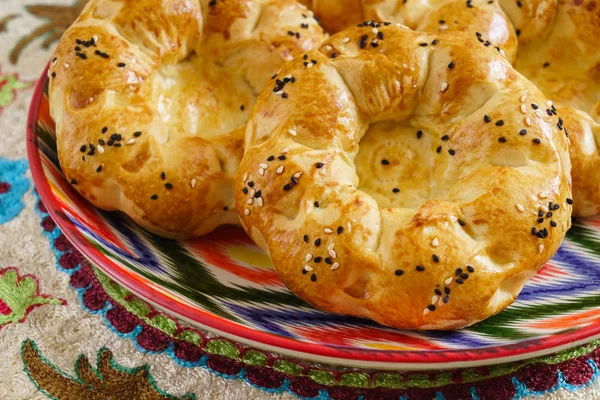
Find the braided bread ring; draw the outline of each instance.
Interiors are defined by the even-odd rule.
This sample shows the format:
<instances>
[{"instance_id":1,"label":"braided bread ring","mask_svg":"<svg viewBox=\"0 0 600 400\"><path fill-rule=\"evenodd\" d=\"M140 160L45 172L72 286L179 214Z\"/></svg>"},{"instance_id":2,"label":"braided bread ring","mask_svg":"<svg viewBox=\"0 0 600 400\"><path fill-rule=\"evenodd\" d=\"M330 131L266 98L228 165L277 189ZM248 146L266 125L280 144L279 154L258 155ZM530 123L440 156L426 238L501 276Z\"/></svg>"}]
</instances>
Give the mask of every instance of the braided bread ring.
<instances>
[{"instance_id":1,"label":"braided bread ring","mask_svg":"<svg viewBox=\"0 0 600 400\"><path fill-rule=\"evenodd\" d=\"M483 45L474 34L450 32L435 35L415 32L386 24L350 28L330 38L319 49L289 63L278 75L296 81L285 85L286 99L274 93L274 83L261 93L249 121L245 144L247 149L237 174L235 196L244 229L269 254L283 282L299 297L323 310L369 318L388 326L412 329L451 329L470 325L504 309L514 300L527 280L556 252L570 224L570 168L566 137L556 126L557 117L535 112L528 105L523 113L522 104L547 102L541 92L514 70L494 49Z\"/></svg>"},{"instance_id":2,"label":"braided bread ring","mask_svg":"<svg viewBox=\"0 0 600 400\"><path fill-rule=\"evenodd\" d=\"M48 73L51 115L56 123L58 154L65 176L83 196L98 207L107 210L121 210L147 229L169 237L188 237L204 234L225 223L238 223L238 218L233 209L233 184L236 170L242 155L244 125L257 95L266 81L288 60L320 43L324 37L321 27L307 15L306 8L293 0L226 0L215 2L191 0L91 0L75 23L66 31L56 51Z\"/></svg>"}]
</instances>

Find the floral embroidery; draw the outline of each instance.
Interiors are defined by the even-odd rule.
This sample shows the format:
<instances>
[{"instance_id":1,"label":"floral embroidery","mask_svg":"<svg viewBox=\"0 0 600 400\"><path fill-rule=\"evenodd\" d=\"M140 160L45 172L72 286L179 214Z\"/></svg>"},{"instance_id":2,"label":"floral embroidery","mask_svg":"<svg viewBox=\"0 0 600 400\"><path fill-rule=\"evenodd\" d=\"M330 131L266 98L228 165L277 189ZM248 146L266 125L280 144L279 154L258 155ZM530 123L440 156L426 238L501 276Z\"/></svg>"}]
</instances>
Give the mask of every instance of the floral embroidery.
<instances>
[{"instance_id":1,"label":"floral embroidery","mask_svg":"<svg viewBox=\"0 0 600 400\"><path fill-rule=\"evenodd\" d=\"M32 340L25 340L22 345L21 352L25 372L37 388L49 397L64 400L76 400L83 399L94 400L117 399L160 400L195 399L194 394L187 394L180 398L172 396L159 389L150 373L147 365L135 368L125 368L114 361L111 351L103 347L97 354L97 368L92 367L86 355L80 355L75 364L75 376L71 376L62 371L45 358Z\"/></svg>"},{"instance_id":2,"label":"floral embroidery","mask_svg":"<svg viewBox=\"0 0 600 400\"><path fill-rule=\"evenodd\" d=\"M0 114L2 110L14 101L16 97L17 91L28 87L32 85L32 82L26 82L19 80L18 74L3 74L0 66ZM2 28L1 24L0 28Z\"/></svg>"},{"instance_id":3,"label":"floral embroidery","mask_svg":"<svg viewBox=\"0 0 600 400\"><path fill-rule=\"evenodd\" d=\"M16 64L24 48L38 38L44 37L41 47L44 49L48 49L50 45L59 39L65 31L79 15L88 0L76 0L74 4L70 6L40 4L26 6L27 11L35 16L47 20L44 24L38 27L29 34L21 38L15 45L11 51L9 58L11 63Z\"/></svg>"},{"instance_id":4,"label":"floral embroidery","mask_svg":"<svg viewBox=\"0 0 600 400\"><path fill-rule=\"evenodd\" d=\"M29 180L22 175L27 169L27 162L24 160L11 161L0 157L0 225L4 224L17 216L24 207L22 200L22 196L26 193L30 186Z\"/></svg>"},{"instance_id":5,"label":"floral embroidery","mask_svg":"<svg viewBox=\"0 0 600 400\"><path fill-rule=\"evenodd\" d=\"M18 270L14 267L11 267L0 270L0 328L10 323L19 323L24 321L27 315L33 308L47 304L67 304L64 300L53 298L47 295L43 295L39 293L37 277L31 275L19 276Z\"/></svg>"}]
</instances>

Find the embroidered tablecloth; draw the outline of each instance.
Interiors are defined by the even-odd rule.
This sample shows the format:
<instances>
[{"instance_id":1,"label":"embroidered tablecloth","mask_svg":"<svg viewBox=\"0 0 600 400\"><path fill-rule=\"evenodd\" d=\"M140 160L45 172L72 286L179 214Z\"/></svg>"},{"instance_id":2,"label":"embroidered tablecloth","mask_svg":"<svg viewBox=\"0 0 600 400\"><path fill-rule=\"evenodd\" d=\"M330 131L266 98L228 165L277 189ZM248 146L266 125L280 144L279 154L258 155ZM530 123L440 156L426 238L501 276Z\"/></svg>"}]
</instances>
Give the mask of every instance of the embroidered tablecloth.
<instances>
[{"instance_id":1,"label":"embroidered tablecloth","mask_svg":"<svg viewBox=\"0 0 600 400\"><path fill-rule=\"evenodd\" d=\"M25 130L28 107L35 83L59 38L82 9L86 0L0 0L0 399L19 399L193 399L329 398L338 399L506 399L517 398L540 399L600 399L599 365L600 359L600 342L523 363L459 371L435 371L425 374L398 374L352 370L309 364L250 349L192 328L157 311L116 284L84 260L55 225L35 192L26 159Z\"/></svg>"}]
</instances>

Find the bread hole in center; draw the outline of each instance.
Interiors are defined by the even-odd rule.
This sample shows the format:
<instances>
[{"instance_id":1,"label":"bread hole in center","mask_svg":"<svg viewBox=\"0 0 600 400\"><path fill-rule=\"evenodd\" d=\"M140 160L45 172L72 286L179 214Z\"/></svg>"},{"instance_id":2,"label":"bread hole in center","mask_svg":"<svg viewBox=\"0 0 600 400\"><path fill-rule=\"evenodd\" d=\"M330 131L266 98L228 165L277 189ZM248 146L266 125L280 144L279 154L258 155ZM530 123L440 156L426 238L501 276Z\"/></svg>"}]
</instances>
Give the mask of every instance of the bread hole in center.
<instances>
[{"instance_id":1,"label":"bread hole in center","mask_svg":"<svg viewBox=\"0 0 600 400\"><path fill-rule=\"evenodd\" d=\"M435 188L432 189L435 159L432 155L432 134L423 130L393 121L383 121L371 125L359 143L359 151L355 159L356 172L359 178L359 185L358 189L370 195L377 201L380 208L418 208L425 202L431 198Z\"/></svg>"}]
</instances>

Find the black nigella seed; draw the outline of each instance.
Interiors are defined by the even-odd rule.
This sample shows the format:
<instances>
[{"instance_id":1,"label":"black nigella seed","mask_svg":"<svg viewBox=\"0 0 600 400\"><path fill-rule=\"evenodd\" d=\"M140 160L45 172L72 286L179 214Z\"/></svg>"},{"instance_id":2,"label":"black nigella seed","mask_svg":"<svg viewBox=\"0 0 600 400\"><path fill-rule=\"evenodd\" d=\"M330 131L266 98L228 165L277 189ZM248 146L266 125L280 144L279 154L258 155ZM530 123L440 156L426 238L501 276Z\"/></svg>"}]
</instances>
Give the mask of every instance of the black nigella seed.
<instances>
[{"instance_id":1,"label":"black nigella seed","mask_svg":"<svg viewBox=\"0 0 600 400\"><path fill-rule=\"evenodd\" d=\"M540 107L536 104L534 103L533 103L531 103L532 108L536 110Z\"/></svg>"},{"instance_id":2,"label":"black nigella seed","mask_svg":"<svg viewBox=\"0 0 600 400\"><path fill-rule=\"evenodd\" d=\"M378 32L377 35L378 39L383 40L384 38L384 33L382 32Z\"/></svg>"},{"instance_id":3,"label":"black nigella seed","mask_svg":"<svg viewBox=\"0 0 600 400\"><path fill-rule=\"evenodd\" d=\"M334 59L338 56L337 55L336 53L332 53L331 56L332 59Z\"/></svg>"},{"instance_id":4,"label":"black nigella seed","mask_svg":"<svg viewBox=\"0 0 600 400\"><path fill-rule=\"evenodd\" d=\"M459 276L457 275L460 275L462 272L463 274L463 272L462 268L458 268L457 270L456 268L455 275Z\"/></svg>"},{"instance_id":5,"label":"black nigella seed","mask_svg":"<svg viewBox=\"0 0 600 400\"><path fill-rule=\"evenodd\" d=\"M77 181L75 179L71 179L70 184L75 185L77 184Z\"/></svg>"},{"instance_id":6,"label":"black nigella seed","mask_svg":"<svg viewBox=\"0 0 600 400\"><path fill-rule=\"evenodd\" d=\"M440 140L445 141L449 140L449 135L445 135L440 138L442 139Z\"/></svg>"},{"instance_id":7,"label":"black nigella seed","mask_svg":"<svg viewBox=\"0 0 600 400\"><path fill-rule=\"evenodd\" d=\"M318 245L319 247L321 243L321 239L319 238L317 238L314 243L314 245L318 247Z\"/></svg>"},{"instance_id":8,"label":"black nigella seed","mask_svg":"<svg viewBox=\"0 0 600 400\"><path fill-rule=\"evenodd\" d=\"M244 187L242 190L242 191L244 194L248 194L248 189Z\"/></svg>"},{"instance_id":9,"label":"black nigella seed","mask_svg":"<svg viewBox=\"0 0 600 400\"><path fill-rule=\"evenodd\" d=\"M388 165L390 164L388 160L386 159L382 159L381 162L383 165Z\"/></svg>"},{"instance_id":10,"label":"black nigella seed","mask_svg":"<svg viewBox=\"0 0 600 400\"><path fill-rule=\"evenodd\" d=\"M549 211L546 215L547 218L551 218L553 216L553 212Z\"/></svg>"},{"instance_id":11,"label":"black nigella seed","mask_svg":"<svg viewBox=\"0 0 600 400\"><path fill-rule=\"evenodd\" d=\"M448 69L450 69L454 68L455 64L455 62L453 61L448 64Z\"/></svg>"},{"instance_id":12,"label":"black nigella seed","mask_svg":"<svg viewBox=\"0 0 600 400\"><path fill-rule=\"evenodd\" d=\"M451 293L451 289L449 287L445 287L444 290L445 294L448 295Z\"/></svg>"},{"instance_id":13,"label":"black nigella seed","mask_svg":"<svg viewBox=\"0 0 600 400\"><path fill-rule=\"evenodd\" d=\"M550 223L552 227L556 227L557 225L558 224L554 221L551 221Z\"/></svg>"},{"instance_id":14,"label":"black nigella seed","mask_svg":"<svg viewBox=\"0 0 600 400\"><path fill-rule=\"evenodd\" d=\"M405 271L399 269L395 271L395 275L397 276L401 276L404 272Z\"/></svg>"},{"instance_id":15,"label":"black nigella seed","mask_svg":"<svg viewBox=\"0 0 600 400\"><path fill-rule=\"evenodd\" d=\"M473 267L469 265L467 265L467 270L471 273L473 273L475 271L474 267Z\"/></svg>"},{"instance_id":16,"label":"black nigella seed","mask_svg":"<svg viewBox=\"0 0 600 400\"><path fill-rule=\"evenodd\" d=\"M105 145L105 141L101 139L99 139L98 142L100 145Z\"/></svg>"},{"instance_id":17,"label":"black nigella seed","mask_svg":"<svg viewBox=\"0 0 600 400\"><path fill-rule=\"evenodd\" d=\"M284 184L283 189L284 191L288 191L292 189L293 185L290 183L289 183L285 185Z\"/></svg>"},{"instance_id":18,"label":"black nigella seed","mask_svg":"<svg viewBox=\"0 0 600 400\"><path fill-rule=\"evenodd\" d=\"M298 180L295 176L292 176L291 180L290 178L291 183L295 185L298 184L299 181Z\"/></svg>"},{"instance_id":19,"label":"black nigella seed","mask_svg":"<svg viewBox=\"0 0 600 400\"><path fill-rule=\"evenodd\" d=\"M573 200L571 198L567 198L566 200L567 204L571 205L573 204Z\"/></svg>"},{"instance_id":20,"label":"black nigella seed","mask_svg":"<svg viewBox=\"0 0 600 400\"><path fill-rule=\"evenodd\" d=\"M109 130L108 129L107 127L103 127L101 132L104 134L105 133Z\"/></svg>"},{"instance_id":21,"label":"black nigella seed","mask_svg":"<svg viewBox=\"0 0 600 400\"><path fill-rule=\"evenodd\" d=\"M439 145L436 150L437 153L440 153L442 149L441 145L440 147Z\"/></svg>"},{"instance_id":22,"label":"black nigella seed","mask_svg":"<svg viewBox=\"0 0 600 400\"><path fill-rule=\"evenodd\" d=\"M256 191L254 195L254 198L258 198L261 197L262 193L262 191L260 190L258 191Z\"/></svg>"},{"instance_id":23,"label":"black nigella seed","mask_svg":"<svg viewBox=\"0 0 600 400\"><path fill-rule=\"evenodd\" d=\"M151 196L150 199L152 200L156 200L158 199L158 195L155 194Z\"/></svg>"},{"instance_id":24,"label":"black nigella seed","mask_svg":"<svg viewBox=\"0 0 600 400\"><path fill-rule=\"evenodd\" d=\"M304 235L303 238L304 242L308 243L309 239L308 235Z\"/></svg>"},{"instance_id":25,"label":"black nigella seed","mask_svg":"<svg viewBox=\"0 0 600 400\"><path fill-rule=\"evenodd\" d=\"M223 209L224 211L228 211L229 209L229 207L228 206L224 206Z\"/></svg>"},{"instance_id":26,"label":"black nigella seed","mask_svg":"<svg viewBox=\"0 0 600 400\"><path fill-rule=\"evenodd\" d=\"M324 165L322 162L319 162L315 164L315 167L318 169L322 168Z\"/></svg>"},{"instance_id":27,"label":"black nigella seed","mask_svg":"<svg viewBox=\"0 0 600 400\"><path fill-rule=\"evenodd\" d=\"M464 273L460 274L460 276L461 278L466 280L467 278L468 280L469 276L467 273Z\"/></svg>"},{"instance_id":28,"label":"black nigella seed","mask_svg":"<svg viewBox=\"0 0 600 400\"><path fill-rule=\"evenodd\" d=\"M116 65L120 68L122 68L126 66L126 64L122 62L120 63L119 63Z\"/></svg>"},{"instance_id":29,"label":"black nigella seed","mask_svg":"<svg viewBox=\"0 0 600 400\"><path fill-rule=\"evenodd\" d=\"M314 262L316 263L320 263L322 261L322 257L320 256L318 256L314 258Z\"/></svg>"},{"instance_id":30,"label":"black nigella seed","mask_svg":"<svg viewBox=\"0 0 600 400\"><path fill-rule=\"evenodd\" d=\"M428 305L427 308L431 311L435 311L436 307L433 305Z\"/></svg>"},{"instance_id":31,"label":"black nigella seed","mask_svg":"<svg viewBox=\"0 0 600 400\"><path fill-rule=\"evenodd\" d=\"M253 186L254 188L254 182L253 181L249 181L247 185L252 188Z\"/></svg>"},{"instance_id":32,"label":"black nigella seed","mask_svg":"<svg viewBox=\"0 0 600 400\"><path fill-rule=\"evenodd\" d=\"M312 274L310 279L311 279L312 282L316 282L317 278L318 277L314 274Z\"/></svg>"},{"instance_id":33,"label":"black nigella seed","mask_svg":"<svg viewBox=\"0 0 600 400\"><path fill-rule=\"evenodd\" d=\"M438 256L434 254L433 256L432 254L432 258L434 262L438 263L440 260L439 256Z\"/></svg>"},{"instance_id":34,"label":"black nigella seed","mask_svg":"<svg viewBox=\"0 0 600 400\"><path fill-rule=\"evenodd\" d=\"M82 145L80 148L80 152L82 152L82 153L86 151L87 147L86 145Z\"/></svg>"},{"instance_id":35,"label":"black nigella seed","mask_svg":"<svg viewBox=\"0 0 600 400\"><path fill-rule=\"evenodd\" d=\"M507 142L507 138L505 137L501 137L497 140L501 143L503 143Z\"/></svg>"},{"instance_id":36,"label":"black nigella seed","mask_svg":"<svg viewBox=\"0 0 600 400\"><path fill-rule=\"evenodd\" d=\"M439 289L436 289L435 288L434 293L439 296L443 294L442 293Z\"/></svg>"},{"instance_id":37,"label":"black nigella seed","mask_svg":"<svg viewBox=\"0 0 600 400\"><path fill-rule=\"evenodd\" d=\"M538 217L543 217L544 213L542 210L539 210L538 213Z\"/></svg>"},{"instance_id":38,"label":"black nigella seed","mask_svg":"<svg viewBox=\"0 0 600 400\"><path fill-rule=\"evenodd\" d=\"M330 265L334 264L333 263L332 259L328 257L326 259L325 257L325 262Z\"/></svg>"},{"instance_id":39,"label":"black nigella seed","mask_svg":"<svg viewBox=\"0 0 600 400\"><path fill-rule=\"evenodd\" d=\"M302 270L302 274L305 275L309 272L303 268Z\"/></svg>"},{"instance_id":40,"label":"black nigella seed","mask_svg":"<svg viewBox=\"0 0 600 400\"><path fill-rule=\"evenodd\" d=\"M140 131L136 131L135 133L134 131L134 136L137 137L141 136L142 132Z\"/></svg>"},{"instance_id":41,"label":"black nigella seed","mask_svg":"<svg viewBox=\"0 0 600 400\"><path fill-rule=\"evenodd\" d=\"M113 138L112 140L111 138L109 141L108 139L107 145L109 146L113 146L114 142Z\"/></svg>"},{"instance_id":42,"label":"black nigella seed","mask_svg":"<svg viewBox=\"0 0 600 400\"><path fill-rule=\"evenodd\" d=\"M113 146L117 148L118 148L122 146L120 143L117 143Z\"/></svg>"},{"instance_id":43,"label":"black nigella seed","mask_svg":"<svg viewBox=\"0 0 600 400\"><path fill-rule=\"evenodd\" d=\"M423 132L421 130L419 130L416 135L419 140L422 136L423 134Z\"/></svg>"},{"instance_id":44,"label":"black nigella seed","mask_svg":"<svg viewBox=\"0 0 600 400\"><path fill-rule=\"evenodd\" d=\"M548 67L550 64L549 62L545 62L543 65L544 68Z\"/></svg>"},{"instance_id":45,"label":"black nigella seed","mask_svg":"<svg viewBox=\"0 0 600 400\"><path fill-rule=\"evenodd\" d=\"M315 200L314 205L316 208L319 208L319 203L320 202L316 201Z\"/></svg>"},{"instance_id":46,"label":"black nigella seed","mask_svg":"<svg viewBox=\"0 0 600 400\"><path fill-rule=\"evenodd\" d=\"M280 155L279 157L278 155L278 160L282 160L282 161L286 159L287 157L284 155Z\"/></svg>"},{"instance_id":47,"label":"black nigella seed","mask_svg":"<svg viewBox=\"0 0 600 400\"><path fill-rule=\"evenodd\" d=\"M536 221L539 223L543 223L544 222L544 218L540 218Z\"/></svg>"},{"instance_id":48,"label":"black nigella seed","mask_svg":"<svg viewBox=\"0 0 600 400\"><path fill-rule=\"evenodd\" d=\"M276 158L274 157L276 156L272 155L268 157L267 161L269 161L269 162L274 160Z\"/></svg>"},{"instance_id":49,"label":"black nigella seed","mask_svg":"<svg viewBox=\"0 0 600 400\"><path fill-rule=\"evenodd\" d=\"M166 175L165 172L161 172L160 176L162 180L165 180L166 179Z\"/></svg>"},{"instance_id":50,"label":"black nigella seed","mask_svg":"<svg viewBox=\"0 0 600 400\"><path fill-rule=\"evenodd\" d=\"M448 303L449 299L449 296L445 296L443 300L444 303Z\"/></svg>"},{"instance_id":51,"label":"black nigella seed","mask_svg":"<svg viewBox=\"0 0 600 400\"><path fill-rule=\"evenodd\" d=\"M464 282L464 280L460 278L457 278L455 281L459 284L463 284Z\"/></svg>"},{"instance_id":52,"label":"black nigella seed","mask_svg":"<svg viewBox=\"0 0 600 400\"><path fill-rule=\"evenodd\" d=\"M437 45L438 42L437 39L435 39L430 43L433 45Z\"/></svg>"},{"instance_id":53,"label":"black nigella seed","mask_svg":"<svg viewBox=\"0 0 600 400\"><path fill-rule=\"evenodd\" d=\"M516 32L516 36L519 37L521 32L520 29L517 29Z\"/></svg>"},{"instance_id":54,"label":"black nigella seed","mask_svg":"<svg viewBox=\"0 0 600 400\"><path fill-rule=\"evenodd\" d=\"M527 134L527 130L526 129L522 129L519 133L521 135L525 135Z\"/></svg>"},{"instance_id":55,"label":"black nigella seed","mask_svg":"<svg viewBox=\"0 0 600 400\"><path fill-rule=\"evenodd\" d=\"M417 267L416 265L416 270L420 272L424 271L425 269L425 267L418 265Z\"/></svg>"},{"instance_id":56,"label":"black nigella seed","mask_svg":"<svg viewBox=\"0 0 600 400\"><path fill-rule=\"evenodd\" d=\"M504 121L503 120L499 120L494 124L497 126L502 126L504 125Z\"/></svg>"},{"instance_id":57,"label":"black nigella seed","mask_svg":"<svg viewBox=\"0 0 600 400\"><path fill-rule=\"evenodd\" d=\"M559 204L555 204L552 209L555 211L559 209L560 209L560 205Z\"/></svg>"},{"instance_id":58,"label":"black nigella seed","mask_svg":"<svg viewBox=\"0 0 600 400\"><path fill-rule=\"evenodd\" d=\"M394 193L399 193L400 191L401 190L397 188L393 188L392 191Z\"/></svg>"},{"instance_id":59,"label":"black nigella seed","mask_svg":"<svg viewBox=\"0 0 600 400\"><path fill-rule=\"evenodd\" d=\"M98 171L98 173L102 171L102 166L98 166L96 170L97 173Z\"/></svg>"},{"instance_id":60,"label":"black nigella seed","mask_svg":"<svg viewBox=\"0 0 600 400\"><path fill-rule=\"evenodd\" d=\"M484 115L484 121L487 123L491 122L491 119L488 115Z\"/></svg>"},{"instance_id":61,"label":"black nigella seed","mask_svg":"<svg viewBox=\"0 0 600 400\"><path fill-rule=\"evenodd\" d=\"M343 232L344 228L342 226L338 226L337 230L337 234L341 234Z\"/></svg>"},{"instance_id":62,"label":"black nigella seed","mask_svg":"<svg viewBox=\"0 0 600 400\"><path fill-rule=\"evenodd\" d=\"M536 139L533 139L533 143L538 144L542 143L540 142L542 141L538 138L534 138Z\"/></svg>"},{"instance_id":63,"label":"black nigella seed","mask_svg":"<svg viewBox=\"0 0 600 400\"><path fill-rule=\"evenodd\" d=\"M463 220L459 219L457 220L460 225L464 227L466 224Z\"/></svg>"},{"instance_id":64,"label":"black nigella seed","mask_svg":"<svg viewBox=\"0 0 600 400\"><path fill-rule=\"evenodd\" d=\"M447 151L449 152L448 153L452 156L454 156L456 154L455 150L451 149Z\"/></svg>"},{"instance_id":65,"label":"black nigella seed","mask_svg":"<svg viewBox=\"0 0 600 400\"><path fill-rule=\"evenodd\" d=\"M428 46L428 44L426 43L420 43L419 46L424 47Z\"/></svg>"}]
</instances>

